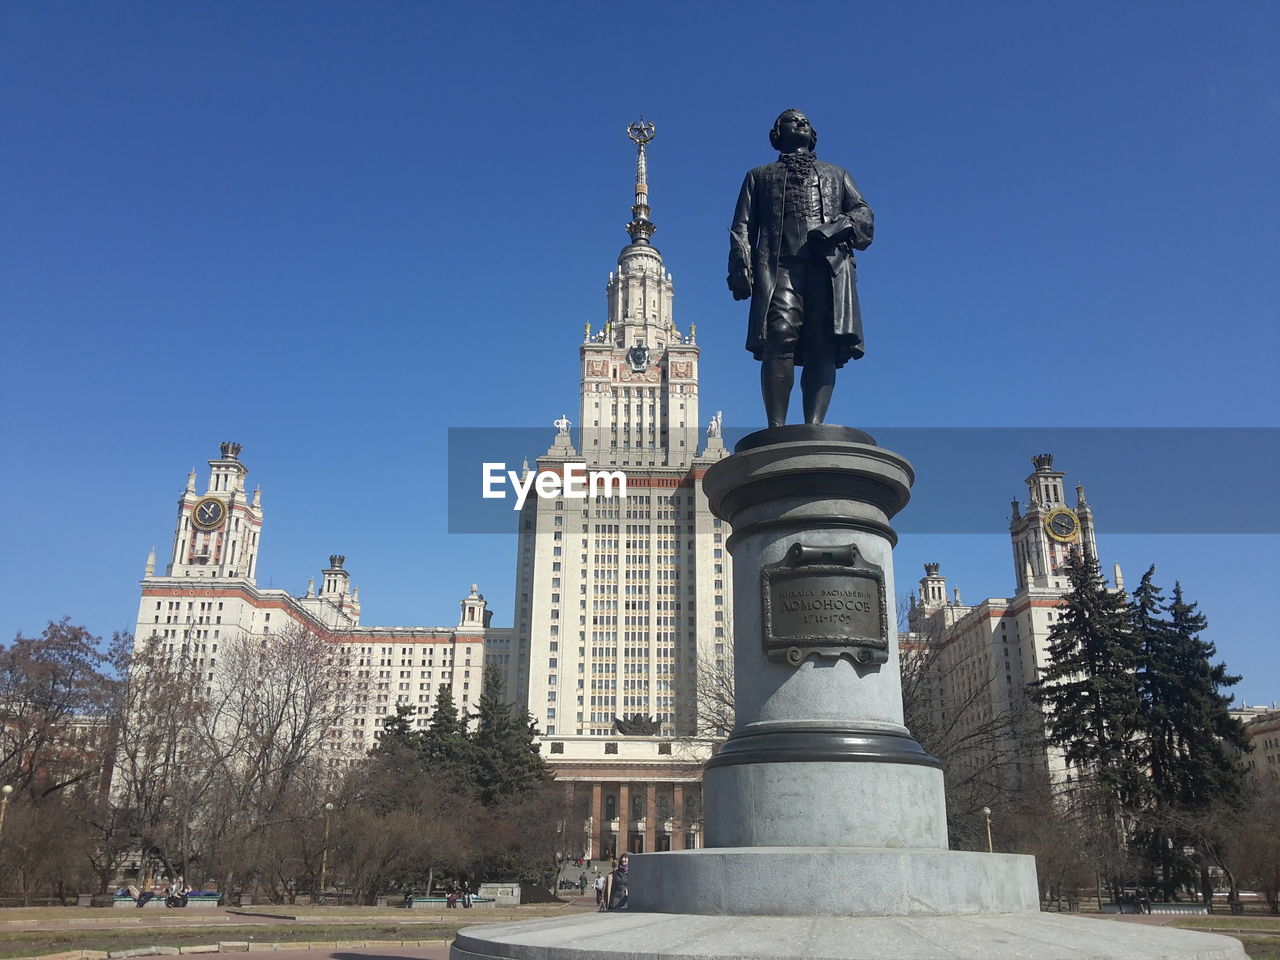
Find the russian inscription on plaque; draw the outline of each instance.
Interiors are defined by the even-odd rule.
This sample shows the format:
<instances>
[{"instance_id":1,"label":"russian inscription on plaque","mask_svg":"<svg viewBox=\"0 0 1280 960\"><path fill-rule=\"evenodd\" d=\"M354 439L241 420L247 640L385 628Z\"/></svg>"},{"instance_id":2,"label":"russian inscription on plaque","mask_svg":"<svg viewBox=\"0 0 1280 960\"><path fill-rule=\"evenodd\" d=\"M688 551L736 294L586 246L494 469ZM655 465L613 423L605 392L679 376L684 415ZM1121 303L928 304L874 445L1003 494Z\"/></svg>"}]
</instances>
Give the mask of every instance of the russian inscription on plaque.
<instances>
[{"instance_id":1,"label":"russian inscription on plaque","mask_svg":"<svg viewBox=\"0 0 1280 960\"><path fill-rule=\"evenodd\" d=\"M888 661L888 625L883 569L859 556L855 543L840 547L813 547L793 543L781 562L764 567L761 573L764 651L768 659L798 665L810 656L834 658L845 657L860 665L880 664Z\"/></svg>"}]
</instances>

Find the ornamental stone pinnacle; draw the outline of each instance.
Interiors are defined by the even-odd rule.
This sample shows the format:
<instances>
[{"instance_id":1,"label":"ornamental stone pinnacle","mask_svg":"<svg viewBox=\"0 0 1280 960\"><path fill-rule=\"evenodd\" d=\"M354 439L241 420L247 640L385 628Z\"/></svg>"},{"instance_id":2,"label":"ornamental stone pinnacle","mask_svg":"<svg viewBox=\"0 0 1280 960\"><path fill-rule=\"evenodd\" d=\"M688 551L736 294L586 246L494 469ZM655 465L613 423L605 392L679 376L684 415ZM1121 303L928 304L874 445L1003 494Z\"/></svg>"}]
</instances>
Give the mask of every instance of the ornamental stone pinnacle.
<instances>
[{"instance_id":1,"label":"ornamental stone pinnacle","mask_svg":"<svg viewBox=\"0 0 1280 960\"><path fill-rule=\"evenodd\" d=\"M635 188L635 200L631 208L632 220L627 226L627 230L634 244L648 244L657 227L649 218L650 210L648 202L646 157L645 149L655 136L655 125L641 117L638 121L631 123L627 128L627 136L637 144L637 162Z\"/></svg>"}]
</instances>

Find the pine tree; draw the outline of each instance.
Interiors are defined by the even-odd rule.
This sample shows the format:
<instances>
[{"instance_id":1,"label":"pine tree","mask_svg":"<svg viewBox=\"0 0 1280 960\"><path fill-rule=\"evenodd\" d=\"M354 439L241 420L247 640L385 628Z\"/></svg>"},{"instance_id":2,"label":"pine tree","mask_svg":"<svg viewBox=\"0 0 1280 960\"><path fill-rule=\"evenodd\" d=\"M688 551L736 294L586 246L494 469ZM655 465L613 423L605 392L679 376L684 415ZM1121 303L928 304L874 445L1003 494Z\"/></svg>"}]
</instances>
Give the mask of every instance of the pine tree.
<instances>
[{"instance_id":1,"label":"pine tree","mask_svg":"<svg viewBox=\"0 0 1280 960\"><path fill-rule=\"evenodd\" d=\"M1249 740L1241 723L1228 714L1231 698L1220 692L1240 682L1241 676L1228 674L1225 663L1211 663L1217 653L1215 644L1199 637L1207 627L1207 620L1194 603L1186 603L1180 582L1175 582L1173 596L1168 608L1177 674L1182 682L1169 717L1177 739L1178 757L1176 802L1188 809L1203 809L1215 800L1238 801L1243 787L1244 769L1237 757L1250 749Z\"/></svg>"},{"instance_id":2,"label":"pine tree","mask_svg":"<svg viewBox=\"0 0 1280 960\"><path fill-rule=\"evenodd\" d=\"M459 782L469 782L470 759L470 744L467 737L465 718L461 717L453 701L450 684L440 683L429 724L422 741L423 758L425 763L446 773Z\"/></svg>"},{"instance_id":3,"label":"pine tree","mask_svg":"<svg viewBox=\"0 0 1280 960\"><path fill-rule=\"evenodd\" d=\"M1176 791L1176 738L1170 712L1176 708L1179 682L1172 626L1165 616L1166 602L1160 590L1153 582L1155 570L1153 565L1146 572L1132 595L1129 607L1138 653L1136 674L1140 699L1140 734L1149 780L1146 814L1135 841L1158 874L1158 884L1167 900L1179 884L1190 879L1193 867L1168 829L1167 805Z\"/></svg>"},{"instance_id":4,"label":"pine tree","mask_svg":"<svg viewBox=\"0 0 1280 960\"><path fill-rule=\"evenodd\" d=\"M1066 565L1071 591L1064 597L1048 639L1048 665L1042 669L1042 676L1028 688L1045 709L1048 742L1062 748L1067 762L1093 778L1118 809L1132 804L1140 793L1142 781L1134 741L1139 712L1138 690L1134 674L1136 663L1135 640L1124 595L1106 588L1095 562L1073 550Z\"/></svg>"},{"instance_id":5,"label":"pine tree","mask_svg":"<svg viewBox=\"0 0 1280 960\"><path fill-rule=\"evenodd\" d=\"M477 707L475 731L471 738L471 779L477 790L480 801L486 806L499 805L526 794L534 787L551 779L551 775L541 755L536 740L538 733L534 719L527 714L519 719L513 716L512 706L503 700L496 672L487 672Z\"/></svg>"},{"instance_id":6,"label":"pine tree","mask_svg":"<svg viewBox=\"0 0 1280 960\"><path fill-rule=\"evenodd\" d=\"M1149 859L1160 868L1160 884L1168 895L1193 875L1193 866L1181 852L1189 846L1202 847L1191 828L1215 804L1235 805L1241 800L1244 771L1237 756L1249 747L1242 725L1229 716L1230 698L1219 692L1241 679L1227 674L1225 664L1212 664L1217 648L1200 637L1208 622L1193 603L1187 603L1179 583L1167 604L1153 581L1154 566L1144 576L1130 603L1133 628L1139 643L1138 681L1141 694L1141 729L1150 781L1145 834Z\"/></svg>"},{"instance_id":7,"label":"pine tree","mask_svg":"<svg viewBox=\"0 0 1280 960\"><path fill-rule=\"evenodd\" d=\"M410 704L399 704L396 709L396 715L384 718L377 748L387 748L394 744L399 746L417 748L418 737L413 729L410 718L415 714L415 708Z\"/></svg>"}]
</instances>

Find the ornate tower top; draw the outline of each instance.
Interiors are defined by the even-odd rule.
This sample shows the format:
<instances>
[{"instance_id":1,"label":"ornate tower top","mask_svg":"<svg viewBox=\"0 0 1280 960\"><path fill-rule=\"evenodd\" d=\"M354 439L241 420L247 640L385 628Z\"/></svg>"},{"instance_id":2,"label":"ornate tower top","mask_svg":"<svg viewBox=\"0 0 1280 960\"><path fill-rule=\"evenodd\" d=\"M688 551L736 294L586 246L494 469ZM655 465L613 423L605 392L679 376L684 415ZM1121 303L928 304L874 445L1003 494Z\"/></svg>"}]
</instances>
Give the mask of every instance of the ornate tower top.
<instances>
[{"instance_id":1,"label":"ornate tower top","mask_svg":"<svg viewBox=\"0 0 1280 960\"><path fill-rule=\"evenodd\" d=\"M242 444L228 441L220 442L220 452L222 459L226 459L233 460L237 459L242 449Z\"/></svg>"},{"instance_id":2,"label":"ornate tower top","mask_svg":"<svg viewBox=\"0 0 1280 960\"><path fill-rule=\"evenodd\" d=\"M638 121L631 123L627 128L627 135L637 146L637 161L635 187L635 199L631 208L632 220L627 226L627 230L634 244L649 244L656 227L649 218L650 210L648 203L647 173L645 147L655 136L655 125L641 117Z\"/></svg>"}]
</instances>

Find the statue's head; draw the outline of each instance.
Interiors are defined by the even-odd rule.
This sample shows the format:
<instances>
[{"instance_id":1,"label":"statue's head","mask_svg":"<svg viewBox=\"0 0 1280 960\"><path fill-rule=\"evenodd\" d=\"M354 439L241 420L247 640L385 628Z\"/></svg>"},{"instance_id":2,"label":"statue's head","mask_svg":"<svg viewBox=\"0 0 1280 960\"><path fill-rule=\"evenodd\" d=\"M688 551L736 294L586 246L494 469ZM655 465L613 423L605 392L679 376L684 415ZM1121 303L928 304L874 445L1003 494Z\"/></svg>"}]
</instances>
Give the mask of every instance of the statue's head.
<instances>
[{"instance_id":1,"label":"statue's head","mask_svg":"<svg viewBox=\"0 0 1280 960\"><path fill-rule=\"evenodd\" d=\"M778 116L770 132L769 139L772 147L782 152L792 151L801 146L805 146L811 151L816 147L817 137L816 130L810 125L807 117L802 111L795 109L788 109Z\"/></svg>"}]
</instances>

